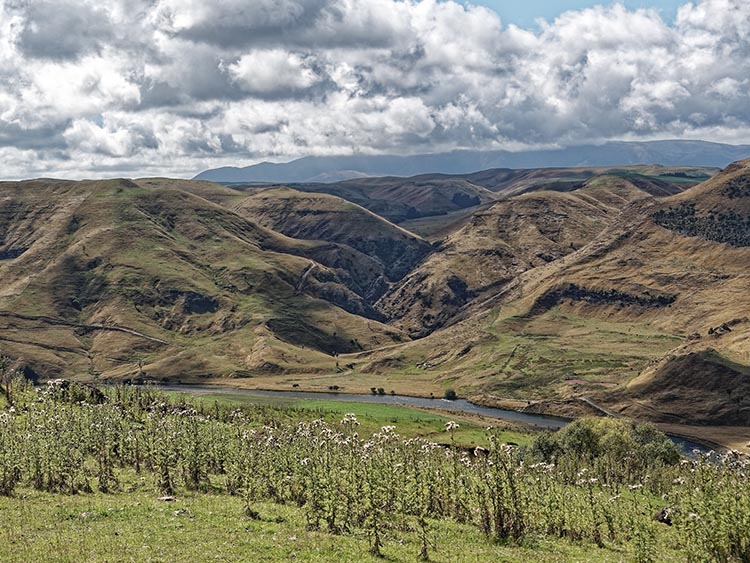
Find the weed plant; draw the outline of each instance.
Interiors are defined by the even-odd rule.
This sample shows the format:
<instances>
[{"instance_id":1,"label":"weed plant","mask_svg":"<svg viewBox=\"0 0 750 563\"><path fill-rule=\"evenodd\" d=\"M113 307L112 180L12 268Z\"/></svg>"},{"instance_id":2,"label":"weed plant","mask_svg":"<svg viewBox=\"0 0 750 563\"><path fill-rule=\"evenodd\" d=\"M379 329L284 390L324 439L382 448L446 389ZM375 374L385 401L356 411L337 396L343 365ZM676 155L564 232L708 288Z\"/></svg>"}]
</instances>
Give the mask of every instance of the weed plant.
<instances>
[{"instance_id":1,"label":"weed plant","mask_svg":"<svg viewBox=\"0 0 750 563\"><path fill-rule=\"evenodd\" d=\"M737 454L681 457L670 441L653 427L620 420L588 419L577 421L558 433L543 433L526 449L505 444L489 429L489 448L463 449L454 445L445 447L420 438L403 439L391 425L370 436L359 436L356 416L347 414L337 425L320 420L292 422L282 410L264 406L233 410L190 403L146 388L118 387L101 391L70 382L54 381L38 391L19 378L14 384L14 401L0 412L0 495L11 496L21 486L62 495L118 492L122 471L134 472L150 482L156 495L175 495L182 489L240 497L247 518L257 518L256 506L269 502L302 508L308 529L334 534L367 537L371 554L380 555L404 533L419 537L418 559L427 560L440 546L435 523L444 519L475 526L491 542L514 545L551 537L626 550L636 562L656 561L656 537L670 529L687 561L750 561L750 486L747 461ZM458 426L450 421L445 430L452 436Z\"/></svg>"}]
</instances>

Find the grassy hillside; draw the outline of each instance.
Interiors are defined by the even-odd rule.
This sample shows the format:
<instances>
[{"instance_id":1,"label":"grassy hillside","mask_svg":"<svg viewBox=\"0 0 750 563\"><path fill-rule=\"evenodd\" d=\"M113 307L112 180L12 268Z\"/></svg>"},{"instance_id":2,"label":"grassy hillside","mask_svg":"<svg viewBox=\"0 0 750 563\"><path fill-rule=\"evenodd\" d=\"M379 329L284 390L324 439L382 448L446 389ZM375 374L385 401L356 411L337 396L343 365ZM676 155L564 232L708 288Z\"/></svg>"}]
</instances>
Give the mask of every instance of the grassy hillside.
<instances>
[{"instance_id":1,"label":"grassy hillside","mask_svg":"<svg viewBox=\"0 0 750 563\"><path fill-rule=\"evenodd\" d=\"M395 323L414 336L423 336L449 322L468 304L482 300L526 271L557 260L591 242L630 202L650 196L628 181L614 176L600 176L585 184L583 188L572 192L539 191L497 202L487 209L473 214L466 224L443 240L432 255L403 281L388 292L377 305L390 318L399 320Z\"/></svg>"},{"instance_id":2,"label":"grassy hillside","mask_svg":"<svg viewBox=\"0 0 750 563\"><path fill-rule=\"evenodd\" d=\"M119 180L100 182L29 182L0 184L2 246L0 302L3 350L48 377L58 373L87 373L106 377L145 374L183 378L276 371L305 365L311 371L334 368L332 354L393 342L398 332L366 318L371 308L327 267L312 260L325 243L295 240L264 228L196 194L236 198L219 187L194 186L184 191L177 182L135 182Z\"/></svg>"},{"instance_id":3,"label":"grassy hillside","mask_svg":"<svg viewBox=\"0 0 750 563\"><path fill-rule=\"evenodd\" d=\"M716 232L737 232L733 227L704 233L686 231L679 225L666 228L658 224L661 214L686 204L694 206L697 216L725 216L732 213L744 221L748 215L743 188L750 171L746 163L739 163L706 183L665 200L645 196L621 198L607 178L597 178L584 189L568 194L556 194L556 198L589 196L623 211L609 215L601 232L592 236L589 243L552 261L531 267L480 298L474 297L455 314L459 322L412 343L355 355L356 365L375 384L380 378L395 386L400 379L440 388L455 387L463 394L490 403L574 415L610 408L657 421L678 421L683 424L747 424L746 372L750 361L749 294L750 256L744 246L714 240ZM474 258L444 269L454 275L465 275L479 259ZM491 209L511 209L526 198L547 197L540 193L498 203ZM523 227L509 229L519 242ZM529 228L534 224L525 212L522 226ZM581 214L588 220L598 216L590 211ZM635 385L645 379L653 386ZM457 246L470 237L456 238ZM440 257L437 252L426 264Z\"/></svg>"},{"instance_id":4,"label":"grassy hillside","mask_svg":"<svg viewBox=\"0 0 750 563\"><path fill-rule=\"evenodd\" d=\"M438 175L425 175L408 178L389 177L381 178L365 178L354 180L348 180L331 184L305 184L293 185L297 189L306 191L332 194L360 205L392 222L397 223L416 218L442 215L475 206L495 200L497 196L490 190L459 177L442 177Z\"/></svg>"},{"instance_id":5,"label":"grassy hillside","mask_svg":"<svg viewBox=\"0 0 750 563\"><path fill-rule=\"evenodd\" d=\"M589 181L598 176L614 176L628 180L644 191L656 196L672 195L707 180L719 171L715 169L698 167L666 167L655 165L647 166L558 168L549 168L522 170L494 169L461 176L468 181L505 196L509 196L540 190L573 191L582 187Z\"/></svg>"},{"instance_id":6,"label":"grassy hillside","mask_svg":"<svg viewBox=\"0 0 750 563\"><path fill-rule=\"evenodd\" d=\"M458 230L472 214L487 208L494 201L536 191L570 192L581 189L596 178L607 176L626 180L648 194L659 197L673 195L710 178L718 171L712 168L647 166L527 169L492 169L474 173L457 175L439 174L425 174L409 177L360 178L330 183L290 184L297 190L313 193L334 195L363 207L430 240L438 240ZM251 192L268 189L266 184L230 184L235 188Z\"/></svg>"},{"instance_id":7,"label":"grassy hillside","mask_svg":"<svg viewBox=\"0 0 750 563\"><path fill-rule=\"evenodd\" d=\"M654 387L638 385L618 393L596 387L576 373L580 393L589 393L603 404L612 401L629 413L626 403L639 402L638 414L657 420L675 419L705 423L749 423L744 393L746 366L750 364L750 320L749 268L750 254L741 241L724 235L741 231L750 210L742 189L750 174L747 161L731 167L713 179L682 194L664 200L636 202L595 240L567 258L528 272L497 298L501 318L516 319L525 332L530 325L552 315L584 319L589 326L598 327L613 323L655 333L651 341L675 344L671 350L657 355L658 345L642 347L643 360L629 364L635 375L642 372ZM699 233L686 227L692 220L664 225L664 216L686 205L717 227ZM601 347L623 345L623 336L596 328ZM620 367L613 366L614 382L622 384L630 380ZM561 342L560 324L548 324L552 341ZM706 360L705 351L712 349L723 357L725 361ZM581 341L573 345L575 350L593 350ZM655 371L651 364L666 356L664 365ZM713 217L734 217L727 225L719 219L707 219Z\"/></svg>"},{"instance_id":8,"label":"grassy hillside","mask_svg":"<svg viewBox=\"0 0 750 563\"><path fill-rule=\"evenodd\" d=\"M286 188L263 190L243 200L235 209L237 213L257 223L294 238L300 239L324 241L352 249L350 255L361 254L363 263L345 268L357 272L361 294L375 300L387 287L389 282L397 281L405 275L430 252L430 245L413 234L387 221L358 205L328 194L306 193Z\"/></svg>"},{"instance_id":9,"label":"grassy hillside","mask_svg":"<svg viewBox=\"0 0 750 563\"><path fill-rule=\"evenodd\" d=\"M748 218L750 163L741 161L702 184L676 194L708 171L636 167L595 174L578 170L525 172L513 190L543 178L550 187L454 211L421 224L443 238L431 244L358 205L335 196L282 188L242 191L206 183L159 179L81 182L39 181L0 184L0 350L31 377L48 378L61 374L85 378L169 378L188 382L204 377L249 387L326 389L335 385L349 392L367 392L373 387L408 394L440 396L449 387L480 402L575 416L590 413L627 413L665 423L719 425L750 423L745 381L750 358ZM576 190L556 185L560 177L586 176ZM489 171L482 181L500 191L500 171ZM371 183L376 192L397 178Z\"/></svg>"},{"instance_id":10,"label":"grassy hillside","mask_svg":"<svg viewBox=\"0 0 750 563\"><path fill-rule=\"evenodd\" d=\"M682 224L662 226L664 215L684 205L693 206L709 215L736 217L738 224L744 224L750 211L746 201L724 195L731 185L750 174L750 168L745 164L726 171L710 181L672 198L636 203L592 243L565 261L556 262L545 269L532 272L522 280L526 294L524 300L534 310L562 304L567 308L595 314L600 310L615 312L617 318L647 321L656 327L690 336L696 334L720 339L736 331L710 331L727 323L737 323L736 328L742 331L744 312L748 310L748 296L741 290L747 283L748 247L717 240L714 232L704 233L692 232ZM587 290L580 295L566 295L563 287L568 282ZM738 228L731 221L725 232L729 235Z\"/></svg>"},{"instance_id":11,"label":"grassy hillside","mask_svg":"<svg viewBox=\"0 0 750 563\"><path fill-rule=\"evenodd\" d=\"M483 210L494 201L536 191L549 191L568 192L578 190L597 177L612 176L626 180L651 195L662 197L675 194L708 179L716 173L716 169L696 167L628 166L622 167L557 168L520 170L494 169L463 175L427 174L405 178L392 177L380 178L362 178L326 184L294 184L296 189L308 192L332 194L360 205L430 240L439 240L461 228L473 213ZM249 184L243 188L252 191L263 188Z\"/></svg>"},{"instance_id":12,"label":"grassy hillside","mask_svg":"<svg viewBox=\"0 0 750 563\"><path fill-rule=\"evenodd\" d=\"M639 376L629 382L622 394L622 401L617 408L626 415L642 418L651 417L666 422L684 423L688 421L695 423L709 423L720 420L729 425L747 425L750 418L747 398L750 394L750 367L728 361L711 348L697 352L690 352L678 355L668 355L642 372ZM701 401L695 401L696 394L701 396Z\"/></svg>"}]
</instances>

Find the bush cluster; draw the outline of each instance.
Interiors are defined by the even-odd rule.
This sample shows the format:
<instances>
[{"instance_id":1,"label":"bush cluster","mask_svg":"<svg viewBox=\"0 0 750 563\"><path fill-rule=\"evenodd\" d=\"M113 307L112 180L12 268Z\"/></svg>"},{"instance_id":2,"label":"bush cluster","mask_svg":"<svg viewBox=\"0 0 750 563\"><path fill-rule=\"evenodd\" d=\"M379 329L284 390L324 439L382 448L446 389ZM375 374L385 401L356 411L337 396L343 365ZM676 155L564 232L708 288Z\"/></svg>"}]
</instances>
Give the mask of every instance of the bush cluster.
<instances>
[{"instance_id":1,"label":"bush cluster","mask_svg":"<svg viewBox=\"0 0 750 563\"><path fill-rule=\"evenodd\" d=\"M750 217L741 215L733 211L719 212L711 212L706 215L698 215L694 203L686 203L676 207L658 211L653 217L655 223L662 227L680 234L684 236L697 237L716 242L723 243L736 247L750 247Z\"/></svg>"}]
</instances>

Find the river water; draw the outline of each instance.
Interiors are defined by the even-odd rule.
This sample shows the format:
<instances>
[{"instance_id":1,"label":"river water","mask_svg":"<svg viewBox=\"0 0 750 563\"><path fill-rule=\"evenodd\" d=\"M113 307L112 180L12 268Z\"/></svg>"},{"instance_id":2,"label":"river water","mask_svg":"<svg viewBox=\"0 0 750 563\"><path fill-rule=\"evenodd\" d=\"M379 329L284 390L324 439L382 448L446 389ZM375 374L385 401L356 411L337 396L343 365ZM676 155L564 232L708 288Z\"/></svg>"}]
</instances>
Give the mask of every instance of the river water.
<instances>
[{"instance_id":1,"label":"river water","mask_svg":"<svg viewBox=\"0 0 750 563\"><path fill-rule=\"evenodd\" d=\"M443 411L455 411L521 423L542 429L558 430L570 423L571 419L540 414L526 413L510 410L476 405L464 399L448 400L395 395L373 395L326 392L282 391L252 390L221 387L185 385L161 385L156 388L166 391L225 394L235 394L263 397L318 400L332 400L340 402L365 403L374 403L425 408ZM706 446L682 437L667 435L686 454L691 455L695 449L705 453L712 449Z\"/></svg>"}]
</instances>

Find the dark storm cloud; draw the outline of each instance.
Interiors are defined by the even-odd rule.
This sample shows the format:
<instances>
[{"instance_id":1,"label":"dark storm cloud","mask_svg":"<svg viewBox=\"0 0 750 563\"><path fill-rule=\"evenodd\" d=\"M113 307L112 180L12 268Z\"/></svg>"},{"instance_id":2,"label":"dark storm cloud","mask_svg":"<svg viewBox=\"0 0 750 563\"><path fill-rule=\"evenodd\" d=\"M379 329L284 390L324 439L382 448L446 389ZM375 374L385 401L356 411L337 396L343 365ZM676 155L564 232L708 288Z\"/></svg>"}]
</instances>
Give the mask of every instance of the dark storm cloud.
<instances>
[{"instance_id":1,"label":"dark storm cloud","mask_svg":"<svg viewBox=\"0 0 750 563\"><path fill-rule=\"evenodd\" d=\"M26 129L14 124L4 124L0 121L0 147L13 147L24 150L29 149L37 150L62 149L66 148L66 143L62 135L67 128L69 123L45 126L30 129Z\"/></svg>"},{"instance_id":2,"label":"dark storm cloud","mask_svg":"<svg viewBox=\"0 0 750 563\"><path fill-rule=\"evenodd\" d=\"M61 0L55 0L51 2L25 2L25 18L18 39L18 46L23 55L34 58L63 59L73 59L89 53L96 52L113 39L113 31L110 19L105 11L85 3Z\"/></svg>"},{"instance_id":3,"label":"dark storm cloud","mask_svg":"<svg viewBox=\"0 0 750 563\"><path fill-rule=\"evenodd\" d=\"M192 41L213 44L223 48L244 47L261 44L295 44L314 24L327 4L325 0L298 1L286 0L260 0L251 3L231 1L223 3L207 3L200 17L196 18L193 24L182 28L178 25L174 32L178 36ZM180 3L166 2L163 14L174 23L183 7Z\"/></svg>"},{"instance_id":4,"label":"dark storm cloud","mask_svg":"<svg viewBox=\"0 0 750 563\"><path fill-rule=\"evenodd\" d=\"M199 43L211 44L223 49L258 47L268 48L281 46L305 49L315 49L339 47L389 47L399 38L399 31L404 28L389 5L383 11L377 8L385 3L377 1L352 3L327 0L228 0L221 2L204 2L200 4L193 2L165 0L159 3L157 13L162 24L173 36Z\"/></svg>"}]
</instances>

